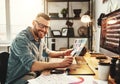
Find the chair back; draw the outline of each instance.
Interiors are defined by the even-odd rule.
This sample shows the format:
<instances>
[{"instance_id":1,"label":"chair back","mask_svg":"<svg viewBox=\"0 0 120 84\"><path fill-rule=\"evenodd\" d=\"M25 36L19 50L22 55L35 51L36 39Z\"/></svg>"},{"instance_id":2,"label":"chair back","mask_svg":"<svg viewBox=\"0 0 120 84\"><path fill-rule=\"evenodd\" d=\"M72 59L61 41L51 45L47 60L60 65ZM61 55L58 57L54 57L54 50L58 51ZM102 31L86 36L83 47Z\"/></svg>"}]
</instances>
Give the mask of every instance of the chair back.
<instances>
[{"instance_id":1,"label":"chair back","mask_svg":"<svg viewBox=\"0 0 120 84\"><path fill-rule=\"evenodd\" d=\"M8 52L1 52L0 55L0 82L1 84L5 84L6 77L7 69L8 62L9 54Z\"/></svg>"}]
</instances>

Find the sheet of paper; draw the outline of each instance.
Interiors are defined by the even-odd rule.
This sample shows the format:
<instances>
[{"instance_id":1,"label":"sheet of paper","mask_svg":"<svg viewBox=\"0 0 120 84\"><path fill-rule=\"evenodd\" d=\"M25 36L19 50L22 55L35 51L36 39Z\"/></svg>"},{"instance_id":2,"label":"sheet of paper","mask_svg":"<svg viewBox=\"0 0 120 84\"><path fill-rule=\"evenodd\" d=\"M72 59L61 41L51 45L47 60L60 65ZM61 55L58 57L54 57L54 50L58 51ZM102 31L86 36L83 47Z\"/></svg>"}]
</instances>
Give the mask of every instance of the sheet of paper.
<instances>
[{"instance_id":1,"label":"sheet of paper","mask_svg":"<svg viewBox=\"0 0 120 84\"><path fill-rule=\"evenodd\" d=\"M81 77L69 76L65 74L52 74L50 75L46 75L48 76L42 75L41 75L38 77L34 79L28 80L29 82L29 84L82 84L83 81L84 83L84 79Z\"/></svg>"}]
</instances>

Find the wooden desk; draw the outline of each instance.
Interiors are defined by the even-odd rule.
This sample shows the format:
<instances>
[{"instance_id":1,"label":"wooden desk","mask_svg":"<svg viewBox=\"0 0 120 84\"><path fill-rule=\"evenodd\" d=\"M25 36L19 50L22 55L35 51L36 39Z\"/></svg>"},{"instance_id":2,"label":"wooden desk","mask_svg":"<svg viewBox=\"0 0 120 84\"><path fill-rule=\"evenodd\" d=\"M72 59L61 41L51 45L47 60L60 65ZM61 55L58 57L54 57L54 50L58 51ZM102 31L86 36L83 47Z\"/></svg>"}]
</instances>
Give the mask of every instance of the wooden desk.
<instances>
[{"instance_id":1,"label":"wooden desk","mask_svg":"<svg viewBox=\"0 0 120 84\"><path fill-rule=\"evenodd\" d=\"M69 68L70 68L70 70L68 74L69 75L95 75L94 71L91 69L89 65L84 58L85 57L77 56L79 57L75 57L76 63L71 65Z\"/></svg>"},{"instance_id":2,"label":"wooden desk","mask_svg":"<svg viewBox=\"0 0 120 84\"><path fill-rule=\"evenodd\" d=\"M99 60L96 59L96 56L91 56L91 54L87 53L86 54L84 57L86 61L94 72L95 72L94 79L98 79L98 70L96 69L98 65ZM114 82L114 78L113 80L109 75L109 81L108 79L109 83L107 84L117 84ZM103 54L100 54L100 56L103 56ZM109 59L106 61L111 61Z\"/></svg>"},{"instance_id":3,"label":"wooden desk","mask_svg":"<svg viewBox=\"0 0 120 84\"><path fill-rule=\"evenodd\" d=\"M69 67L70 68L72 69L70 73L68 74L73 75L75 76L76 74L77 76L80 75L89 76L93 76L95 80L98 80L98 70L96 69L98 65L99 60L98 59L97 60L95 56L91 56L91 54L87 53L84 55L86 56L80 57L75 58L77 59L78 65L76 65L74 64ZM107 84L115 84L114 80L113 79L109 77L109 81L108 79L109 83ZM59 61L61 61L57 59L59 58L54 58L52 60L51 58L52 62L53 60L54 59L54 61L55 63L55 60ZM84 70L85 71L89 71L87 73L89 74L85 74ZM89 67L85 65L88 64L90 68L87 68ZM92 69L93 72L92 73L90 69ZM75 69L78 68L77 70ZM103 83L106 84L108 83Z\"/></svg>"}]
</instances>

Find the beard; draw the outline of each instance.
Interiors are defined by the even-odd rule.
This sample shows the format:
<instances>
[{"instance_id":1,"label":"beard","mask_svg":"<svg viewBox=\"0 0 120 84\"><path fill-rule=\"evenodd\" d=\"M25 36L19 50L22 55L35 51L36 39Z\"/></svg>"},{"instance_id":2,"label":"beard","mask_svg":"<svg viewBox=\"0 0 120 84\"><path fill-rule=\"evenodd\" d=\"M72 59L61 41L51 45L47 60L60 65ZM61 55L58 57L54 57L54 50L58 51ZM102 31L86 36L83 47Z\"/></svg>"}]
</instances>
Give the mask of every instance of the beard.
<instances>
[{"instance_id":1,"label":"beard","mask_svg":"<svg viewBox=\"0 0 120 84\"><path fill-rule=\"evenodd\" d=\"M43 29L37 29L35 25L34 30L34 32L37 37L40 38L46 37L44 36L48 33L47 32L42 30Z\"/></svg>"}]
</instances>

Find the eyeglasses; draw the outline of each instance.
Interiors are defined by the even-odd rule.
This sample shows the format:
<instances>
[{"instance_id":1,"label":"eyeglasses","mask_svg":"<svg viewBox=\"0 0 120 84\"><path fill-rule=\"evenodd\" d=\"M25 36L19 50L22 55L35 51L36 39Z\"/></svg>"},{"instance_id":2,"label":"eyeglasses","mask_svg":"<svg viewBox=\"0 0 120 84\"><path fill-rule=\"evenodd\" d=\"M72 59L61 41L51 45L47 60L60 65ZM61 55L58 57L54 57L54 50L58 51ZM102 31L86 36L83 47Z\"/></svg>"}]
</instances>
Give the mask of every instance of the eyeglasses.
<instances>
[{"instance_id":1,"label":"eyeglasses","mask_svg":"<svg viewBox=\"0 0 120 84\"><path fill-rule=\"evenodd\" d=\"M42 28L48 29L50 27L45 25L41 23L40 23L37 21L36 21L39 27Z\"/></svg>"}]
</instances>

